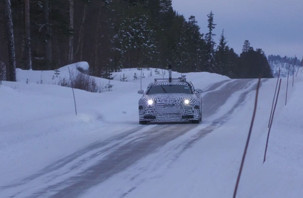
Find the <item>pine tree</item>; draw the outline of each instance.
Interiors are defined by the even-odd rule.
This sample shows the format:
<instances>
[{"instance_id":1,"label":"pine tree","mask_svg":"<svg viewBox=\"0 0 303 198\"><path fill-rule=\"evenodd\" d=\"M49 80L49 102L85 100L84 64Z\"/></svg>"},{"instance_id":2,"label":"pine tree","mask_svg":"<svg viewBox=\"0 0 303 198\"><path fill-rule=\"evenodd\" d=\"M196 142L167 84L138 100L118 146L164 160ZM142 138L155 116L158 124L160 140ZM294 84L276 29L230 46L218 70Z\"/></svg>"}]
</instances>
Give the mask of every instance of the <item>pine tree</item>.
<instances>
[{"instance_id":1,"label":"pine tree","mask_svg":"<svg viewBox=\"0 0 303 198\"><path fill-rule=\"evenodd\" d=\"M153 58L157 55L158 51L157 50L157 45L155 41L154 32L150 27L150 23L148 15L144 14L142 10L142 14L138 15L132 15L130 12L130 15L122 20L119 29L119 31L115 40L116 46L117 44L116 50L120 53L121 67L147 67L153 62ZM132 11L135 11L142 8L137 7Z\"/></svg>"},{"instance_id":2,"label":"pine tree","mask_svg":"<svg viewBox=\"0 0 303 198\"><path fill-rule=\"evenodd\" d=\"M207 15L208 19L208 32L205 36L206 42L206 49L208 68L211 71L216 71L216 69L214 67L214 51L215 43L213 39L213 37L216 35L213 33L214 27L215 29L216 24L214 24L214 15L212 11Z\"/></svg>"},{"instance_id":3,"label":"pine tree","mask_svg":"<svg viewBox=\"0 0 303 198\"><path fill-rule=\"evenodd\" d=\"M187 22L185 21L183 22L183 26L181 30L179 46L181 51L182 71L188 72L193 71L199 71L201 70L200 66L203 64L202 47L206 45L203 42L202 35L199 30L199 25L198 27L197 22L194 16L190 16Z\"/></svg>"},{"instance_id":4,"label":"pine tree","mask_svg":"<svg viewBox=\"0 0 303 198\"><path fill-rule=\"evenodd\" d=\"M160 13L166 13L170 11L171 9L172 11L172 0L160 0Z\"/></svg>"},{"instance_id":5,"label":"pine tree","mask_svg":"<svg viewBox=\"0 0 303 198\"><path fill-rule=\"evenodd\" d=\"M227 64L226 68L227 68L226 74L224 75L230 76L228 77L235 78L240 77L238 69L239 65L239 56L235 53L233 49L232 48L228 50Z\"/></svg>"},{"instance_id":6,"label":"pine tree","mask_svg":"<svg viewBox=\"0 0 303 198\"><path fill-rule=\"evenodd\" d=\"M248 52L251 48L249 40L245 40L243 45L242 52L243 53L244 52Z\"/></svg>"},{"instance_id":7,"label":"pine tree","mask_svg":"<svg viewBox=\"0 0 303 198\"><path fill-rule=\"evenodd\" d=\"M219 44L215 53L215 57L216 67L219 73L224 74L226 75L229 68L227 68L227 58L229 50L228 45L227 47L227 42L224 35L224 30L222 30L222 33L220 39Z\"/></svg>"},{"instance_id":8,"label":"pine tree","mask_svg":"<svg viewBox=\"0 0 303 198\"><path fill-rule=\"evenodd\" d=\"M240 56L240 68L239 66L240 73L240 77L247 78L256 78L260 77L264 78L268 78L272 77L272 75L270 67L266 57L264 53L261 49L253 50L251 46L249 52L242 52Z\"/></svg>"},{"instance_id":9,"label":"pine tree","mask_svg":"<svg viewBox=\"0 0 303 198\"><path fill-rule=\"evenodd\" d=\"M30 16L32 22L30 26L32 59L35 69L53 69L69 63L73 59L77 61L87 60L90 65L90 74L98 76L105 75L110 77L110 72L118 70L124 67L152 67L165 68L170 63L175 70L183 72L198 71L208 71L220 73L233 77L239 77L257 75L246 66L251 61L256 64L255 59L249 59L250 56L260 57L261 52L254 52L260 55L244 55L240 58L228 45L223 32L217 47L214 39L215 33L214 15L212 11L207 15L208 25L208 30L206 34L201 34L194 15L187 20L172 9L172 0L155 0L151 1L141 0L100 0L96 1L88 0L77 1L73 0L66 1L58 0L25 0L31 4ZM25 4L14 0L12 10L15 29L16 56L17 65L23 66L27 58L24 48L24 20L19 20L24 18ZM247 39L243 47L243 53L254 51ZM0 30L0 39L2 43L8 41L3 34ZM1 60L8 66L12 64L2 55ZM70 2L74 2L74 15L70 10ZM7 52L3 45L0 45L0 52ZM4 23L0 23L1 30L10 30L3 27ZM4 5L0 0L0 7L3 11ZM256 66L254 69L260 71ZM11 73L7 69L7 74ZM284 61L293 61L288 59Z\"/></svg>"}]
</instances>

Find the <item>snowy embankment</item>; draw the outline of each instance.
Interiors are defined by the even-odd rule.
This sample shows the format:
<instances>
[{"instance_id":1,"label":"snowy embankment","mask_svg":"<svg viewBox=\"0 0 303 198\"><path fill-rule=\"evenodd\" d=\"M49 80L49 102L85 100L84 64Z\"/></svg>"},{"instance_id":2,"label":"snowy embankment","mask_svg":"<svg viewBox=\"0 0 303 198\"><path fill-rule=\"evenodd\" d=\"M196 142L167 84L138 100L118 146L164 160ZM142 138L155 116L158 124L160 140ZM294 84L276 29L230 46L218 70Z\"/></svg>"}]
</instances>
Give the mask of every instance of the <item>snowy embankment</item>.
<instances>
[{"instance_id":1,"label":"snowy embankment","mask_svg":"<svg viewBox=\"0 0 303 198\"><path fill-rule=\"evenodd\" d=\"M113 74L114 79L110 82L113 86L112 91L107 91L99 93L92 93L75 89L76 102L78 116L75 115L73 97L71 88L56 85L63 79L69 79L68 65L59 69L59 74L55 71L35 71L17 70L17 83L3 81L0 87L0 107L1 111L0 118L0 171L2 176L0 180L0 187L11 181L22 178L31 174L59 158L61 158L95 141L99 141L138 125L138 117L137 104L140 96L137 92L140 88L140 79L133 80L134 73L139 76L141 72L136 69L127 69ZM167 76L168 72L164 71L159 72L152 69L143 71L145 78L142 79L143 89L155 77L160 77ZM78 71L77 66L85 70L89 67L86 62L81 62L69 66L72 74L75 75ZM221 78L204 78L208 74L202 74L200 79L196 81L203 83L207 81L214 82L219 81ZM95 78L98 85L102 86L106 85L109 81L105 79ZM126 76L128 80L124 82L119 81L122 76Z\"/></svg>"},{"instance_id":2,"label":"snowy embankment","mask_svg":"<svg viewBox=\"0 0 303 198\"><path fill-rule=\"evenodd\" d=\"M56 85L63 79L69 79L69 72L67 66L59 69L59 73L54 71L31 71L17 70L18 83L2 82L0 89L0 188L15 183L26 177L36 173L51 163L68 155L92 143L103 140L138 126L137 102L140 96L137 92L140 88L140 79L134 77L140 75L141 71L134 69L126 69L112 75L114 79L110 81L105 79L95 78L97 85L105 86L109 83L113 86L112 90L99 93L92 93L80 90L75 90L77 109L78 115L75 115L72 92L71 88L63 87ZM87 197L98 197L100 192L107 192L108 197L115 197L115 185L121 185L120 190L132 185L137 186L128 197L188 197L189 193L193 197L231 197L249 127L253 106L254 92L251 92L241 107L236 109L224 124L189 148L173 163L167 162L167 167L153 162L155 158L166 159L169 154L169 148L175 146L175 142L165 145L166 152L161 152L148 156L139 163L130 168L130 172L147 169L147 178L138 177L134 184L123 183L123 179L116 183L115 177L127 178L127 171L116 176L88 192ZM239 197L300 197L303 193L302 183L303 175L301 168L303 164L303 126L302 122L303 112L302 94L303 86L303 73L299 72L293 87L290 82L289 89L288 102L285 107L286 79L282 79L282 85L278 104L271 133L267 161L263 165L263 155L267 132L267 126L276 79L272 79L263 81L259 97L259 104L248 154L239 189ZM188 73L187 78L193 82L196 88L207 90L213 83L230 80L226 77L208 73ZM152 69L148 70L144 69L142 83L144 89L153 78L167 76L167 71ZM73 76L77 71L76 66L87 71L88 65L84 61L69 66ZM221 108L218 113L210 118L206 118L199 128L209 125L225 108ZM232 96L224 105L233 105L236 100ZM192 131L180 138L190 138ZM159 170L155 171L155 165L159 166ZM174 76L181 75L173 71ZM125 77L126 81L119 81Z\"/></svg>"}]
</instances>

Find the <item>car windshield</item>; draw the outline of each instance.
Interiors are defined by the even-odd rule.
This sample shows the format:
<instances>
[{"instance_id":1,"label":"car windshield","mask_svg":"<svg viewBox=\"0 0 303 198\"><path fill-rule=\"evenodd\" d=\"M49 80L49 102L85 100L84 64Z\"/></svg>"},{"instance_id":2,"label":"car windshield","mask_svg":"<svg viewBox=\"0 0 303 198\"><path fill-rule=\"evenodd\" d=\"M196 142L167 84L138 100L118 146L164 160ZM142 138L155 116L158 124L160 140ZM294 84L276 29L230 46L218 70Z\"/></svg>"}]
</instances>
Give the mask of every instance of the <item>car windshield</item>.
<instances>
[{"instance_id":1,"label":"car windshield","mask_svg":"<svg viewBox=\"0 0 303 198\"><path fill-rule=\"evenodd\" d=\"M150 88L147 92L148 95L155 94L175 93L192 94L192 92L191 88L187 85L154 85L150 87Z\"/></svg>"}]
</instances>

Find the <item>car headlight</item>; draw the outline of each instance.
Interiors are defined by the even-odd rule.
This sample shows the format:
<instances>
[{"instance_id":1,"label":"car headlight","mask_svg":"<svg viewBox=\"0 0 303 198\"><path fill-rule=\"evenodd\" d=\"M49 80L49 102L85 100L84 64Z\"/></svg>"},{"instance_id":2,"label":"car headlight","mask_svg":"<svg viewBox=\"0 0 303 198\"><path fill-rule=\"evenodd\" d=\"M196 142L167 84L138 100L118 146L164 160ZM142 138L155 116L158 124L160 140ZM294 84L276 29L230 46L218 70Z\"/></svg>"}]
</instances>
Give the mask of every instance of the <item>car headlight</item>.
<instances>
[{"instance_id":1,"label":"car headlight","mask_svg":"<svg viewBox=\"0 0 303 198\"><path fill-rule=\"evenodd\" d=\"M150 106L154 104L154 101L152 99L148 99L147 104Z\"/></svg>"},{"instance_id":2,"label":"car headlight","mask_svg":"<svg viewBox=\"0 0 303 198\"><path fill-rule=\"evenodd\" d=\"M185 105L189 105L190 104L190 100L188 99L184 99L184 103Z\"/></svg>"}]
</instances>

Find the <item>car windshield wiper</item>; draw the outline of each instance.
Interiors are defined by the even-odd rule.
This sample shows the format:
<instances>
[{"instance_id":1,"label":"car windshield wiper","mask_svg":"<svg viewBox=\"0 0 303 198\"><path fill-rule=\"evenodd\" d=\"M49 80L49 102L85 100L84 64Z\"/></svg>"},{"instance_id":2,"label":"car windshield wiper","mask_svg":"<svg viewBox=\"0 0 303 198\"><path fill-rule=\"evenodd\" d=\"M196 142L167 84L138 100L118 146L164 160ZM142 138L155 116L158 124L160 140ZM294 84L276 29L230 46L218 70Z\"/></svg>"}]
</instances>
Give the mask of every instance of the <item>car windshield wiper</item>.
<instances>
[{"instance_id":1,"label":"car windshield wiper","mask_svg":"<svg viewBox=\"0 0 303 198\"><path fill-rule=\"evenodd\" d=\"M167 93L166 89L161 85L160 86L165 94L166 93Z\"/></svg>"}]
</instances>

